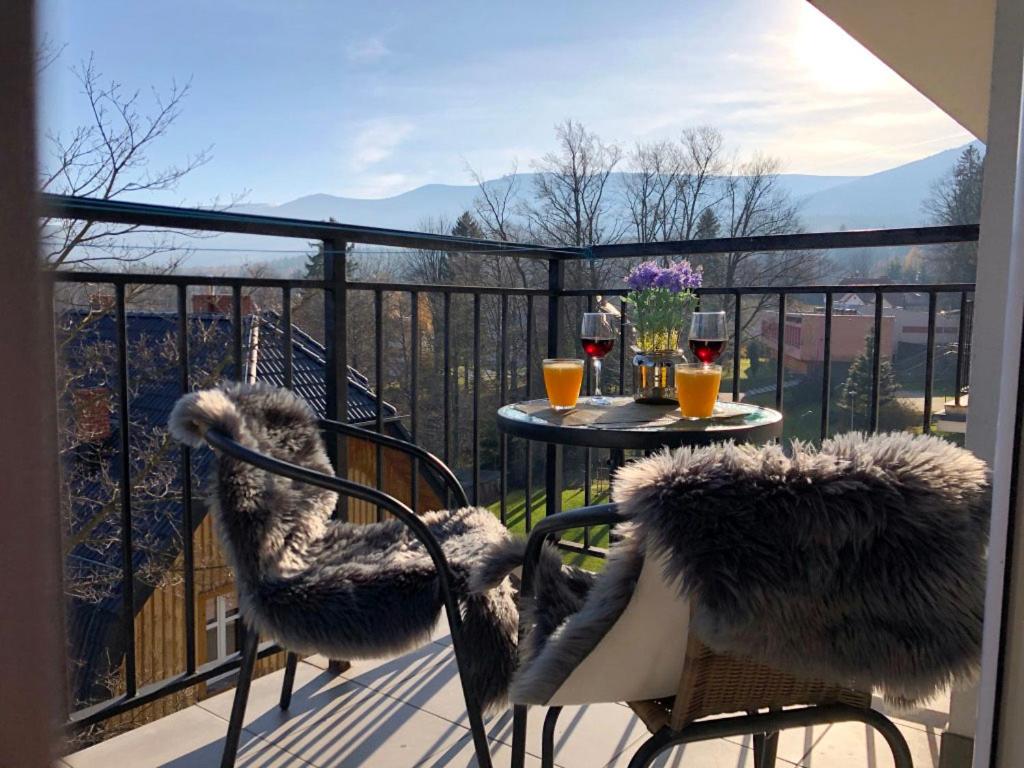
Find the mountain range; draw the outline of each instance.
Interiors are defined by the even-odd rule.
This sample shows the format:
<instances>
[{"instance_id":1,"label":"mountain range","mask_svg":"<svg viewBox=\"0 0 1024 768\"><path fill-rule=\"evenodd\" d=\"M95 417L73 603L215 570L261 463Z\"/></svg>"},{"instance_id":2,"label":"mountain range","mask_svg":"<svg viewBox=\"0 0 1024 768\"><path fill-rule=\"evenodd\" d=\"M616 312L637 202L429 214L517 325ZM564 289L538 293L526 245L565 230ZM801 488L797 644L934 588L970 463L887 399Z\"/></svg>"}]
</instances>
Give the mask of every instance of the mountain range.
<instances>
[{"instance_id":1,"label":"mountain range","mask_svg":"<svg viewBox=\"0 0 1024 768\"><path fill-rule=\"evenodd\" d=\"M832 176L782 173L778 182L800 205L800 214L805 231L922 226L928 223L921 207L935 181L949 173L964 147L957 147L883 171L863 176ZM247 204L237 206L231 210L262 215L318 220L333 219L342 223L410 230L422 229L427 219L453 221L463 212L472 208L479 189L474 185L428 184L392 197L373 199L350 198L324 194L311 194L280 204ZM223 235L202 242L202 248L189 255L187 264L189 268L230 269L243 263L264 262L293 262L295 257L282 259L268 253L273 250L290 251L303 250L306 246L287 239L240 235ZM610 178L606 193L612 201L620 200L625 174L617 173ZM521 174L518 179L519 196L527 195L532 187L532 174ZM504 184L502 179L483 182L491 187Z\"/></svg>"}]
</instances>

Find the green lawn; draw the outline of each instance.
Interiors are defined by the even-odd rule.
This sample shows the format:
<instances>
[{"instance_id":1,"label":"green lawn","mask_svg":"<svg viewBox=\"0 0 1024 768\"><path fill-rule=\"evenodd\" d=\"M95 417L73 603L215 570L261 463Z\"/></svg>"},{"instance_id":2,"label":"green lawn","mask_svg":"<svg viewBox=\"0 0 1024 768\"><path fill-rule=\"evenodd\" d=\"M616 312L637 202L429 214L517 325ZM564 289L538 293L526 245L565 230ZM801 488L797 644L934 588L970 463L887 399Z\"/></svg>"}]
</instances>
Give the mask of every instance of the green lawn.
<instances>
[{"instance_id":1,"label":"green lawn","mask_svg":"<svg viewBox=\"0 0 1024 768\"><path fill-rule=\"evenodd\" d=\"M515 533L526 534L526 500L524 490L509 491L506 502L506 527ZM605 562L602 558L567 551L564 555L565 562L595 571L600 570ZM534 524L545 517L545 508L546 496L543 489L534 489L531 511L531 522ZM584 506L583 488L562 490L562 509L566 510ZM608 547L608 526L590 528L590 546ZM580 530L571 530L564 533L561 538L578 543L584 542L584 532ZM600 492L594 490L591 500L592 504L604 503L608 501L607 491L602 488ZM500 516L500 502L495 502L488 507L496 516Z\"/></svg>"}]
</instances>

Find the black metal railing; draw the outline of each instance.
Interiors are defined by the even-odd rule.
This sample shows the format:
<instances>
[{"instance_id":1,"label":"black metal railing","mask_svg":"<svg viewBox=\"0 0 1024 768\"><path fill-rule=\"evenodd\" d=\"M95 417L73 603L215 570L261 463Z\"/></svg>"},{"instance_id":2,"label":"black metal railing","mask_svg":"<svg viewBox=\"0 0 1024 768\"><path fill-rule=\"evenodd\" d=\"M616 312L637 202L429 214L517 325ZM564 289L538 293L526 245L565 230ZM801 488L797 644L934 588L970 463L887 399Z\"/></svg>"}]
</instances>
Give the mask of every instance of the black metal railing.
<instances>
[{"instance_id":1,"label":"black metal railing","mask_svg":"<svg viewBox=\"0 0 1024 768\"><path fill-rule=\"evenodd\" d=\"M349 397L349 345L354 332L373 335L373 427L379 432L395 419L385 419L385 392L389 386L409 387L408 412L399 416L414 441L423 435L421 355L425 321L420 302L436 299L441 321L431 312L430 323L442 346L431 351L440 364L440 434L432 448L451 464L463 460L454 451L454 430L469 434L468 469L473 504L487 501L482 490L482 426L493 416L483 410L482 389L488 376L493 404L500 405L515 397L531 398L543 393L537 381L540 357L559 357L572 337L565 325L566 302L577 302L581 311L610 300L620 312L620 329L625 337L629 314L622 283L599 288L566 287L566 264L574 260L642 258L749 251L767 254L794 249L825 250L975 241L977 226L838 232L644 244L619 244L579 248L558 248L328 223L44 195L46 216L179 230L289 237L320 242L325 263L322 280L81 271L53 271L55 285L97 284L113 286L117 349L116 374L119 468L123 693L70 713L70 721L81 728L222 674L240 665L238 654L212 664L200 664L196 652L195 577L193 472L196 458L183 448L180 461L185 658L182 673L140 687L135 652L135 614L139 606L134 592L132 480L127 288L134 286L163 286L174 293L178 389L182 394L191 388L189 292L212 287L230 290L230 356L236 375L244 368L243 305L246 290L279 291L284 386L294 387L293 328L296 295L319 291L323 295L324 408L327 419L346 420ZM787 365L808 365L787 352L787 326L797 318L822 316L821 357L810 362L821 373L815 437L824 438L835 432L829 418L835 407L832 368L837 296L853 293L872 297L870 407L863 427L873 431L880 428L885 298L910 293L927 296L921 431L931 431L937 319L940 303L957 314L957 341L945 350L954 356L956 402L966 383L973 284L878 284L826 285L710 287L698 291L701 303L722 305L732 313L733 347L738 351L745 330L755 319L744 302L757 301L761 318L775 314L775 369L763 396L777 409L786 406ZM546 279L536 286L418 284L348 279L349 243L492 257L515 256L537 261ZM514 520L509 508L514 440L500 434L497 439L498 498L494 505L503 523L529 532L538 507L548 516L561 510L565 462L561 446L545 445L543 495L536 495L535 446L520 444L521 466L515 472L523 510ZM408 302L411 351L403 381L396 385L386 379L388 301L396 297ZM583 453L581 505L598 501L593 479L607 463L596 448ZM345 435L327 435L328 452L341 477L349 473ZM369 297L373 328L350 328L350 311L356 298ZM631 384L626 345L620 343L615 380L619 393L629 393ZM471 377L468 423L455 423L452 402ZM495 311L493 333L494 361L484 360L483 316L485 307ZM603 555L589 529L567 546L584 555ZM743 389L742 356L731 356L731 391L738 399ZM521 332L522 363L513 376L508 359L512 333ZM469 361L455 361L452 340L470 334ZM454 304L470 301L470 327L457 326ZM414 463L410 491L413 509L418 508L420 467ZM384 464L378 444L375 481L382 488ZM510 323L512 311L526 315L521 322ZM542 345L535 337L542 331L547 339ZM811 310L796 314L798 305Z\"/></svg>"}]
</instances>

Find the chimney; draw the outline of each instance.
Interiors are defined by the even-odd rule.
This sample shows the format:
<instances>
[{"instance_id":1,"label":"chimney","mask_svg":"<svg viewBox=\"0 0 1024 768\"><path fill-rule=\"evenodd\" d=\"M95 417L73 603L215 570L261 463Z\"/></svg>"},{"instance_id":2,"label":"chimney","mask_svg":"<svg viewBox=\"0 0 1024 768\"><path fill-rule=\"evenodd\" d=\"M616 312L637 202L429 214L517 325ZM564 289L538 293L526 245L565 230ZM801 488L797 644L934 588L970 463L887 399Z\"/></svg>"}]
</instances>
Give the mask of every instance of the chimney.
<instances>
[{"instance_id":1,"label":"chimney","mask_svg":"<svg viewBox=\"0 0 1024 768\"><path fill-rule=\"evenodd\" d=\"M217 314L230 315L232 311L233 299L232 295L228 294L200 293L192 296L192 312L203 314ZM251 295L242 295L241 300L241 312L243 316L253 314L254 304Z\"/></svg>"},{"instance_id":2,"label":"chimney","mask_svg":"<svg viewBox=\"0 0 1024 768\"><path fill-rule=\"evenodd\" d=\"M110 436L112 432L111 421L111 413L110 392L108 388L100 386L76 389L72 392L75 416L75 426L77 441L83 443L101 442Z\"/></svg>"}]
</instances>

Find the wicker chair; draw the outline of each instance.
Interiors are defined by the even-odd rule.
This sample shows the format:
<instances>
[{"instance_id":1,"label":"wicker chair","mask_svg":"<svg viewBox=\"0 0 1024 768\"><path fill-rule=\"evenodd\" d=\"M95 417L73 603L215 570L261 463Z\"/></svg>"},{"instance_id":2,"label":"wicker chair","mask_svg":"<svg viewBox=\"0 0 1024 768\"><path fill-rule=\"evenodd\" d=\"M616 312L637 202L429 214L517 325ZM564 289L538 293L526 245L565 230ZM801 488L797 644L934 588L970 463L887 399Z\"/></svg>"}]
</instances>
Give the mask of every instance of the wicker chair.
<instances>
[{"instance_id":1,"label":"wicker chair","mask_svg":"<svg viewBox=\"0 0 1024 768\"><path fill-rule=\"evenodd\" d=\"M675 698L661 700L630 702L630 706L653 735L635 757L636 764L645 765L661 751L677 744L712 737L696 726L698 720L725 713L746 712L749 716L712 721L717 728L736 726L736 732L722 735L739 735L750 733L760 710L767 710L770 715L763 717L765 731L753 732L754 761L758 768L774 765L779 729L848 720L861 720L880 731L891 747L897 766L911 766L904 738L888 719L871 708L871 693L812 679L800 679L750 660L713 652L696 637L690 636L682 674ZM780 714L782 707L803 706Z\"/></svg>"},{"instance_id":2,"label":"wicker chair","mask_svg":"<svg viewBox=\"0 0 1024 768\"><path fill-rule=\"evenodd\" d=\"M779 732L784 729L859 720L877 730L889 744L897 768L912 768L912 760L904 737L889 719L871 708L871 693L813 679L800 679L751 660L713 652L690 631L674 695L658 699L627 702L652 734L631 758L630 768L650 766L659 754L679 744L716 738L753 735L755 768L774 766ZM623 523L628 519L613 505L601 505L562 513L537 523L528 540L522 575L522 597L529 599L533 594L542 547L547 538L561 531L595 525ZM514 708L512 767L522 768L525 758L527 706L517 702ZM548 708L542 733L542 767L551 768L554 764L555 726L563 705L556 704ZM659 611L666 624L672 624L674 614L682 618L684 629L690 608L685 602L675 597L674 604L660 606ZM630 676L648 664L646 658L621 658ZM618 700L601 696L584 702L578 686L569 703L578 704ZM732 713L744 714L711 718Z\"/></svg>"}]
</instances>

